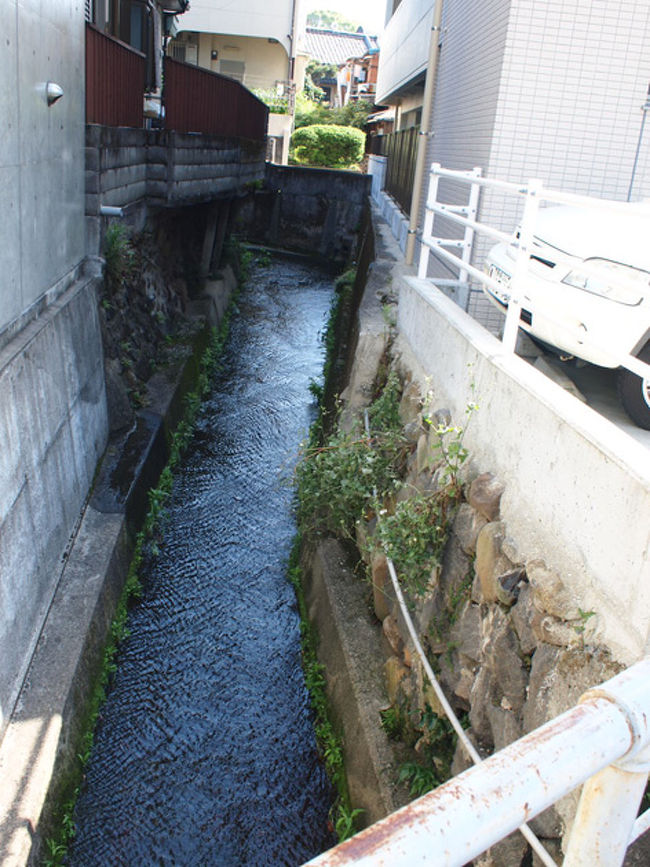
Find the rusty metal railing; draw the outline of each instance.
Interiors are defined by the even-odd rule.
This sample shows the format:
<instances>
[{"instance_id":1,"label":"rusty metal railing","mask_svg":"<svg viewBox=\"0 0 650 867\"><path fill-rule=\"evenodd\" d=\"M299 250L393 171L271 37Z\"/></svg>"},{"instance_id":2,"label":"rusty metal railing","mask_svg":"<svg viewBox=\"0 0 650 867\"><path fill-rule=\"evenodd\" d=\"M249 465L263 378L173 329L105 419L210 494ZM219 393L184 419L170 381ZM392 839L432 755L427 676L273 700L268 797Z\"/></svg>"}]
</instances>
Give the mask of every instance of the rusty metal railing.
<instances>
[{"instance_id":1,"label":"rusty metal railing","mask_svg":"<svg viewBox=\"0 0 650 867\"><path fill-rule=\"evenodd\" d=\"M627 847L636 836L635 817L647 781L650 737L650 660L646 658L601 686L586 693L578 705L430 793L394 813L349 840L309 862L310 867L378 867L382 865L409 867L420 864L461 867L586 780L563 867L616 867L622 863Z\"/></svg>"}]
</instances>

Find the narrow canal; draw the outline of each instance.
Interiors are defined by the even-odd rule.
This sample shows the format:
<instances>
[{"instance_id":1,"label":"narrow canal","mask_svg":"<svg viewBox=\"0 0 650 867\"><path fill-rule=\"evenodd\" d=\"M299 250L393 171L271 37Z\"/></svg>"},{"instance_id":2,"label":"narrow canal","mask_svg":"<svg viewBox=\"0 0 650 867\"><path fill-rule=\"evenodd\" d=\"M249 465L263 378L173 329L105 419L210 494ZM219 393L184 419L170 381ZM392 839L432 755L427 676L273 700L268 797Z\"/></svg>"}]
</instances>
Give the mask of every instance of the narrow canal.
<instances>
[{"instance_id":1,"label":"narrow canal","mask_svg":"<svg viewBox=\"0 0 650 867\"><path fill-rule=\"evenodd\" d=\"M221 366L199 419L194 440L176 478L158 555L145 569L143 598L130 615L131 634L120 651L117 670L100 722L83 790L75 814L77 834L66 863L81 865L297 865L335 843L327 824L333 794L317 756L308 699L300 663L299 622L293 590L286 579L286 566L294 532L290 477L298 446L311 421L313 409L308 385L321 372L323 347L319 339L333 295L332 279L302 263L277 261L269 267L256 266L238 300Z\"/></svg>"}]
</instances>

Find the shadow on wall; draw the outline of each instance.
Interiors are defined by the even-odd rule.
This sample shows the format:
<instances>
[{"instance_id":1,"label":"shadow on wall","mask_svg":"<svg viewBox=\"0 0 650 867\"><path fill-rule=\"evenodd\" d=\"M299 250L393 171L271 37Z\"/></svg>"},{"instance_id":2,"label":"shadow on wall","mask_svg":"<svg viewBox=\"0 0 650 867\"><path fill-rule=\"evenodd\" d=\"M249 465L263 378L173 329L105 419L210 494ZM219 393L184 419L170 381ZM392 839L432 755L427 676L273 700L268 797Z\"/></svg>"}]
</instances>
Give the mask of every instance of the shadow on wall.
<instances>
[{"instance_id":1,"label":"shadow on wall","mask_svg":"<svg viewBox=\"0 0 650 867\"><path fill-rule=\"evenodd\" d=\"M357 237L362 224L364 208L370 192L371 176L345 171L279 166L268 164L264 186L239 202L234 230L241 232L249 241L311 255L338 268L353 260L357 245Z\"/></svg>"}]
</instances>

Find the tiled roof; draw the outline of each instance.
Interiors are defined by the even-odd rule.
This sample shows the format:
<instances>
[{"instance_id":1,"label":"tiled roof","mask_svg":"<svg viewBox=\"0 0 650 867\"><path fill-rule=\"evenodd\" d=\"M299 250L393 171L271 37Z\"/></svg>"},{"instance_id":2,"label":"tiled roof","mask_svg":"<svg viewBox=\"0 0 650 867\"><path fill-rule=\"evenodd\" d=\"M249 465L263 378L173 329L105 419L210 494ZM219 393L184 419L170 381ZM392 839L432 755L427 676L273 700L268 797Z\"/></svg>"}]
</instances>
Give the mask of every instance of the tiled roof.
<instances>
[{"instance_id":1,"label":"tiled roof","mask_svg":"<svg viewBox=\"0 0 650 867\"><path fill-rule=\"evenodd\" d=\"M377 53L379 49L377 38L363 33L354 33L313 28L307 26L305 37L305 51L313 59L323 63L329 63L337 65L345 63L348 59L361 57L369 53Z\"/></svg>"}]
</instances>

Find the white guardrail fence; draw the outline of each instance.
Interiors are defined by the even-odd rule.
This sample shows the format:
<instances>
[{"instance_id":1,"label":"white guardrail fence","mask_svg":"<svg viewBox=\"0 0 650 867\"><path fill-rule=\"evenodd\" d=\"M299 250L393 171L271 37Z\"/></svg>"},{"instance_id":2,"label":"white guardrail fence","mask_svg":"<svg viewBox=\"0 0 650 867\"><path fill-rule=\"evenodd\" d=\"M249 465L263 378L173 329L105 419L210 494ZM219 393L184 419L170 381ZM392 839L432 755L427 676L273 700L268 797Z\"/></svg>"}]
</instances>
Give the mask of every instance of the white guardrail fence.
<instances>
[{"instance_id":1,"label":"white guardrail fence","mask_svg":"<svg viewBox=\"0 0 650 867\"><path fill-rule=\"evenodd\" d=\"M459 271L458 281L432 281L441 285L467 282L468 275L503 296L505 286L471 263L472 250L475 233L482 233L497 241L511 244L517 251L514 271L508 289L509 299L502 341L507 350L514 352L522 310L521 300L528 272L535 225L540 203L546 202L598 209L612 215L629 211L629 203L591 197L545 188L541 180L533 179L521 184L483 177L481 168L476 167L470 171L460 171L443 168L438 162L431 165L429 185L421 243L418 277L426 279L431 252ZM503 231L476 219L481 188L490 188L522 199L522 209L517 235ZM581 343L595 347L610 358L612 367L620 366L645 379L650 378L650 366L633 355L613 352L611 348L592 341L586 333ZM450 179L468 186L468 201L466 205L452 205L438 200L439 178ZM434 236L432 232L436 215L452 221L465 229L463 238L452 239ZM598 277L598 271L582 262L581 271ZM544 317L559 324L552 310L544 309Z\"/></svg>"},{"instance_id":2,"label":"white guardrail fence","mask_svg":"<svg viewBox=\"0 0 650 867\"><path fill-rule=\"evenodd\" d=\"M389 560L389 575L416 654L469 758L475 763L472 768L307 863L311 867L412 867L420 864L435 867L461 867L516 830L520 830L543 865L556 865L525 823L584 783L562 867L621 867L628 847L650 828L650 810L637 816L650 771L650 658L643 659L609 681L586 692L577 705L483 761L461 726L438 682L422 648L402 594L393 563ZM525 197L515 274L503 342L514 352L521 307L515 299L525 273L535 216L540 199L591 206L593 199L543 190L536 180L524 186L485 179L477 168L470 172L448 171L434 163L426 214L419 277L426 277L430 249L459 269L459 283L466 280L468 274L487 284L492 279L469 263L474 232L478 230L510 243L511 236L476 221L480 185L493 186ZM441 175L470 183L469 203L464 207L437 202L437 182ZM462 241L431 237L435 213L454 219L466 228ZM448 252L447 247L462 251L460 257ZM603 208L618 204L602 201Z\"/></svg>"},{"instance_id":3,"label":"white guardrail fence","mask_svg":"<svg viewBox=\"0 0 650 867\"><path fill-rule=\"evenodd\" d=\"M450 867L461 867L585 781L563 867L615 867L622 864L628 846L650 826L650 811L636 818L647 779L650 757L650 660L646 658L597 688L587 691L578 705L412 803L309 862L310 867L380 867L410 867L421 864Z\"/></svg>"},{"instance_id":4,"label":"white guardrail fence","mask_svg":"<svg viewBox=\"0 0 650 867\"><path fill-rule=\"evenodd\" d=\"M461 867L516 830L522 833L543 865L554 867L556 863L525 823L585 782L562 867L620 867L631 844L650 828L650 809L637 817L650 769L650 659L644 659L602 685L586 692L574 707L483 761L454 713L424 653L399 586L394 564L388 559L389 572L398 603L424 671L474 767L311 861L304 867L412 867L419 864L434 867Z\"/></svg>"}]
</instances>

